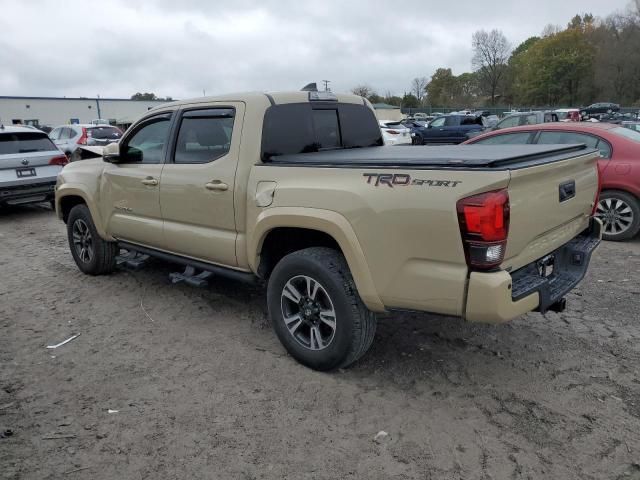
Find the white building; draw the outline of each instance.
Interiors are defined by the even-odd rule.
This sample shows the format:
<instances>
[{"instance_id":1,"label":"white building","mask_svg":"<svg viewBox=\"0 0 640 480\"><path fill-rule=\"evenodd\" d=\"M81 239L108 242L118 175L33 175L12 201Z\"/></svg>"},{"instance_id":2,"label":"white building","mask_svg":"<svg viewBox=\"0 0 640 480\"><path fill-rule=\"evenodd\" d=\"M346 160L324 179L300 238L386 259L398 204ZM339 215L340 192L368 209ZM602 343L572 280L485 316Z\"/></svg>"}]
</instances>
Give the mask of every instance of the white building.
<instances>
[{"instance_id":1,"label":"white building","mask_svg":"<svg viewBox=\"0 0 640 480\"><path fill-rule=\"evenodd\" d=\"M99 118L108 120L111 124L129 124L150 109L166 101L145 101L125 99L101 98L34 97L18 96L0 96L0 124L8 125L21 123L25 124L54 126L72 123L91 123L91 121Z\"/></svg>"}]
</instances>

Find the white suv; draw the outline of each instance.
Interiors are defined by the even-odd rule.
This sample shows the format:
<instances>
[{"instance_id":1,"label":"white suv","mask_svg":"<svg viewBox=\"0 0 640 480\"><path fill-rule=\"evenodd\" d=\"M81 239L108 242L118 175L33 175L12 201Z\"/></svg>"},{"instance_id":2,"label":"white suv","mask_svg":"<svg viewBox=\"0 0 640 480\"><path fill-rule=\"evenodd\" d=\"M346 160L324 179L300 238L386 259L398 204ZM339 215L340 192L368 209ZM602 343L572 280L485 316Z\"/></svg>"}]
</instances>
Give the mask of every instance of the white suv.
<instances>
[{"instance_id":1,"label":"white suv","mask_svg":"<svg viewBox=\"0 0 640 480\"><path fill-rule=\"evenodd\" d=\"M93 146L105 146L109 144L118 142L122 136L122 132L119 128L108 125L80 124L58 126L50 132L49 137L55 144L59 148L70 158L80 145Z\"/></svg>"},{"instance_id":2,"label":"white suv","mask_svg":"<svg viewBox=\"0 0 640 480\"><path fill-rule=\"evenodd\" d=\"M68 162L67 158L52 142L45 133L31 128L12 126L5 127L0 124L0 206L33 203L48 201L53 202L57 175Z\"/></svg>"}]
</instances>

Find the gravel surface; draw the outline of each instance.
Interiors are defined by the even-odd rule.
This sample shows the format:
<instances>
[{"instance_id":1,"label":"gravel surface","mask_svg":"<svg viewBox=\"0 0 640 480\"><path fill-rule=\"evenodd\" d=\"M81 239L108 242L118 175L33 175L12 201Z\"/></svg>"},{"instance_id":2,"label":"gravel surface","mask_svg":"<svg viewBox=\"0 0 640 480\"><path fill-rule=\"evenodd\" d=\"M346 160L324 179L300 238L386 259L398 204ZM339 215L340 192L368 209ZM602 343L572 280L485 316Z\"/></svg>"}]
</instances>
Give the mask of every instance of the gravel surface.
<instances>
[{"instance_id":1,"label":"gravel surface","mask_svg":"<svg viewBox=\"0 0 640 480\"><path fill-rule=\"evenodd\" d=\"M169 283L172 266L155 261L142 271L121 271L106 277L86 277L78 271L67 248L65 227L47 207L34 206L0 212L0 478L13 479L283 479L640 479L640 237L628 243L603 243L595 254L587 278L569 297L566 313L531 314L504 326L485 326L415 313L381 317L373 348L360 362L345 371L323 374L306 369L287 356L268 324L263 290L219 279L202 289ZM44 348L80 333L79 337L55 349Z\"/></svg>"}]
</instances>

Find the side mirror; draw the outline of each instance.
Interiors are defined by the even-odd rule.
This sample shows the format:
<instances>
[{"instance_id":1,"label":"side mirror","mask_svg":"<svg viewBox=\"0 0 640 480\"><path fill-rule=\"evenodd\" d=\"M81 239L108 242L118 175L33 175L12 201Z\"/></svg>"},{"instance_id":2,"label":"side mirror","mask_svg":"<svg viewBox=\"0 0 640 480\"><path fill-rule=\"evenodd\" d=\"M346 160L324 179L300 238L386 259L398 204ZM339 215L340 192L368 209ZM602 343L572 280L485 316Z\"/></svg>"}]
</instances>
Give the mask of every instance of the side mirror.
<instances>
[{"instance_id":1,"label":"side mirror","mask_svg":"<svg viewBox=\"0 0 640 480\"><path fill-rule=\"evenodd\" d=\"M104 162L113 163L118 163L121 161L119 143L113 143L104 147L102 156Z\"/></svg>"}]
</instances>

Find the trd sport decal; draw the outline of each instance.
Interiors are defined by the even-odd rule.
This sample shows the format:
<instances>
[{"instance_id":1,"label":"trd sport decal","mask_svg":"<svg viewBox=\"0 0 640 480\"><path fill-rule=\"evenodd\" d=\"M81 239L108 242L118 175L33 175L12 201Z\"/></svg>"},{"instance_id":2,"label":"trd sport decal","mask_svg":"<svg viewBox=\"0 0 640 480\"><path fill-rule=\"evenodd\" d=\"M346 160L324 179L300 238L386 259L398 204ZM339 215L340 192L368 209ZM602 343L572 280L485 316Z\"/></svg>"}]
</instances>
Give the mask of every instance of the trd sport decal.
<instances>
[{"instance_id":1,"label":"trd sport decal","mask_svg":"<svg viewBox=\"0 0 640 480\"><path fill-rule=\"evenodd\" d=\"M392 188L395 186L409 186L413 185L420 186L447 187L455 187L463 181L445 180L434 180L413 178L413 180L409 174L390 174L368 173L363 173L363 177L367 177L367 184L372 184L377 187L381 185L386 185Z\"/></svg>"}]
</instances>

